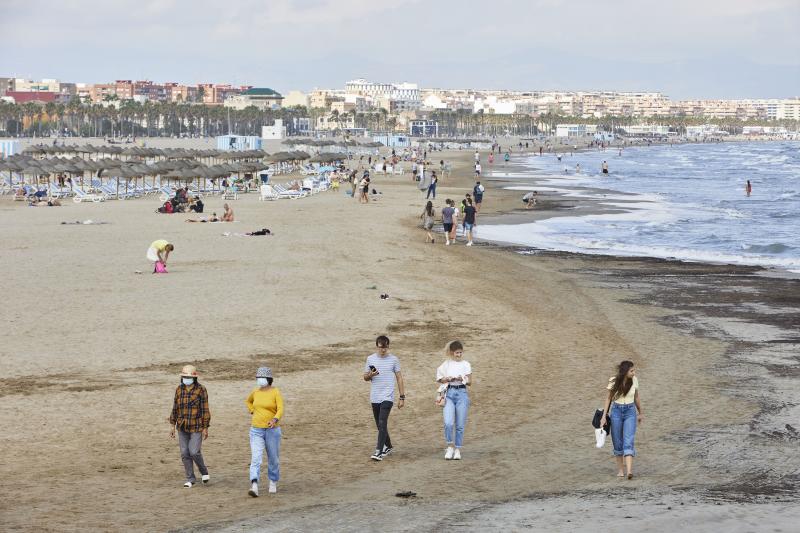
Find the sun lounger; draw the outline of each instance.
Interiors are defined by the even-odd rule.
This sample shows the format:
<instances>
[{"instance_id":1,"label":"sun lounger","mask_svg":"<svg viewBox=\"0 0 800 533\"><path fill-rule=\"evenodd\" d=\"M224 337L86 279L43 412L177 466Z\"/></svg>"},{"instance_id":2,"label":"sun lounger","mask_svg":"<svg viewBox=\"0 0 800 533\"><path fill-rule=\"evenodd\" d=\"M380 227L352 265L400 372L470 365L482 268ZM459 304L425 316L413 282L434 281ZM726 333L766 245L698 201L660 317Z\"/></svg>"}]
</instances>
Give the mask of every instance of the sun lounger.
<instances>
[{"instance_id":1,"label":"sun lounger","mask_svg":"<svg viewBox=\"0 0 800 533\"><path fill-rule=\"evenodd\" d=\"M279 198L286 198L293 199L302 198L308 195L308 193L304 191L292 190L286 188L278 184L277 183L274 187L275 192L277 193Z\"/></svg>"},{"instance_id":2,"label":"sun lounger","mask_svg":"<svg viewBox=\"0 0 800 533\"><path fill-rule=\"evenodd\" d=\"M225 191L223 195L223 199L226 200L238 200L238 190L236 186L229 186Z\"/></svg>"},{"instance_id":3,"label":"sun lounger","mask_svg":"<svg viewBox=\"0 0 800 533\"><path fill-rule=\"evenodd\" d=\"M259 201L274 200L278 200L279 196L274 190L271 185L267 184L260 185L260 190Z\"/></svg>"},{"instance_id":4,"label":"sun lounger","mask_svg":"<svg viewBox=\"0 0 800 533\"><path fill-rule=\"evenodd\" d=\"M105 201L108 196L104 193L87 193L78 188L74 188L75 195L72 200L76 203L88 202L92 202L96 203Z\"/></svg>"}]
</instances>

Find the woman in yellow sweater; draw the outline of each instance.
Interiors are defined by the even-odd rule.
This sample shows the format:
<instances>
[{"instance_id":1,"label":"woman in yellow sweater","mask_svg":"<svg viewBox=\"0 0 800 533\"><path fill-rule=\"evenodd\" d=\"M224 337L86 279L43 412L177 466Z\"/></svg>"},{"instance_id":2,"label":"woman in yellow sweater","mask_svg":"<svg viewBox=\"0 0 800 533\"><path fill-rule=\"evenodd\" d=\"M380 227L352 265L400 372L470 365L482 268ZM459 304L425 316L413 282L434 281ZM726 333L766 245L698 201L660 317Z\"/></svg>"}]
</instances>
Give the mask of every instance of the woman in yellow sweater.
<instances>
[{"instance_id":1,"label":"woman in yellow sweater","mask_svg":"<svg viewBox=\"0 0 800 533\"><path fill-rule=\"evenodd\" d=\"M258 387L254 389L246 399L247 408L252 415L250 434L251 460L249 475L251 486L249 493L252 497L258 497L258 483L264 450L267 454L268 464L269 493L276 493L279 476L279 456L281 436L281 430L279 423L283 416L283 400L279 390L272 386L273 378L271 369L267 367L261 367L257 369L256 378Z\"/></svg>"}]
</instances>

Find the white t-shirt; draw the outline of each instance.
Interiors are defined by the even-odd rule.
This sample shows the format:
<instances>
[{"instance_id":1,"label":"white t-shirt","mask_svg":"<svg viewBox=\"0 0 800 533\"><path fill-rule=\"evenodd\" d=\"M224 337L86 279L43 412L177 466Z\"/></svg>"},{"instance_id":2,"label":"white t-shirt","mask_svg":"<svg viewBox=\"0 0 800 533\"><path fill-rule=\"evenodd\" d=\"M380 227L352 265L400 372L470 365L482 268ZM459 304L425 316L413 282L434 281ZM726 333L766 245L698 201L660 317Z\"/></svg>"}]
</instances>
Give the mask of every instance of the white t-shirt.
<instances>
[{"instance_id":1,"label":"white t-shirt","mask_svg":"<svg viewBox=\"0 0 800 533\"><path fill-rule=\"evenodd\" d=\"M458 361L448 359L437 368L436 375L436 380L438 381L443 378L450 377L462 378L462 381L455 381L449 383L452 385L461 385L467 382L466 377L472 373L470 362L464 360Z\"/></svg>"}]
</instances>

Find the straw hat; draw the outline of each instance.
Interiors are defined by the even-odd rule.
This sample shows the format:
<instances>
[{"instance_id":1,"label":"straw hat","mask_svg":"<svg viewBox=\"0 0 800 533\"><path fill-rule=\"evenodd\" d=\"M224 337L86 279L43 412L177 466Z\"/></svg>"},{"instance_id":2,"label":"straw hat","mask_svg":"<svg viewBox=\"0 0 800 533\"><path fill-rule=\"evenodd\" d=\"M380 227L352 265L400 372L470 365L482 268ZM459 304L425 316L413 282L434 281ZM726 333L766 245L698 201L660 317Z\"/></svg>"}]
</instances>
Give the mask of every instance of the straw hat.
<instances>
[{"instance_id":1,"label":"straw hat","mask_svg":"<svg viewBox=\"0 0 800 533\"><path fill-rule=\"evenodd\" d=\"M186 365L182 368L181 373L181 377L198 377L198 375L197 371L195 367L191 365Z\"/></svg>"},{"instance_id":2,"label":"straw hat","mask_svg":"<svg viewBox=\"0 0 800 533\"><path fill-rule=\"evenodd\" d=\"M268 367L261 367L257 369L256 377L259 378L271 378L273 377L271 369Z\"/></svg>"}]
</instances>

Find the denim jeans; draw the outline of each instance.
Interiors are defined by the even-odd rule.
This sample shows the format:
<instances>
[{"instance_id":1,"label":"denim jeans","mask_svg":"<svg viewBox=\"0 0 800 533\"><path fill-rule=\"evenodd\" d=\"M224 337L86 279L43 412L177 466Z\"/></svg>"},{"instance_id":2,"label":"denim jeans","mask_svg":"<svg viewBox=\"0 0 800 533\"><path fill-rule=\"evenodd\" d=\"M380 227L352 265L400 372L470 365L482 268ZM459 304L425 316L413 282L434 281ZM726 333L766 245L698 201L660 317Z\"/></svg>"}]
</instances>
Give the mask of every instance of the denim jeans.
<instances>
[{"instance_id":1,"label":"denim jeans","mask_svg":"<svg viewBox=\"0 0 800 533\"><path fill-rule=\"evenodd\" d=\"M610 414L611 426L610 430L613 444L613 452L615 456L635 456L634 441L637 423L637 412L635 404L621 404L613 402L611 407Z\"/></svg>"},{"instance_id":2,"label":"denim jeans","mask_svg":"<svg viewBox=\"0 0 800 533\"><path fill-rule=\"evenodd\" d=\"M388 432L388 418L394 402L386 401L380 403L372 403L373 413L378 433L376 449L381 451L385 448L392 448L391 439Z\"/></svg>"},{"instance_id":3,"label":"denim jeans","mask_svg":"<svg viewBox=\"0 0 800 533\"><path fill-rule=\"evenodd\" d=\"M446 444L450 445L455 443L455 447L460 448L463 444L464 429L467 421L467 416L469 405L469 397L465 388L451 388L447 389L446 398L446 402L443 408L444 426L444 433ZM455 439L452 437L455 429Z\"/></svg>"},{"instance_id":4,"label":"denim jeans","mask_svg":"<svg viewBox=\"0 0 800 533\"><path fill-rule=\"evenodd\" d=\"M188 432L178 429L178 439L182 462L185 469L186 477L187 481L194 483L196 479L194 471L194 464L196 463L202 476L208 474L208 470L206 466L201 452L202 436L202 432Z\"/></svg>"},{"instance_id":5,"label":"denim jeans","mask_svg":"<svg viewBox=\"0 0 800 533\"><path fill-rule=\"evenodd\" d=\"M261 428L251 427L250 432L251 462L249 472L249 480L258 482L262 460L264 451L266 450L268 462L268 480L278 482L280 475L280 462L279 457L281 437L281 427L269 428Z\"/></svg>"},{"instance_id":6,"label":"denim jeans","mask_svg":"<svg viewBox=\"0 0 800 533\"><path fill-rule=\"evenodd\" d=\"M436 184L432 184L428 186L427 192L426 199L430 198L431 194L435 200L436 196Z\"/></svg>"}]
</instances>

